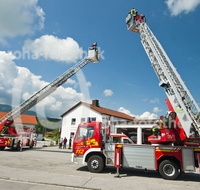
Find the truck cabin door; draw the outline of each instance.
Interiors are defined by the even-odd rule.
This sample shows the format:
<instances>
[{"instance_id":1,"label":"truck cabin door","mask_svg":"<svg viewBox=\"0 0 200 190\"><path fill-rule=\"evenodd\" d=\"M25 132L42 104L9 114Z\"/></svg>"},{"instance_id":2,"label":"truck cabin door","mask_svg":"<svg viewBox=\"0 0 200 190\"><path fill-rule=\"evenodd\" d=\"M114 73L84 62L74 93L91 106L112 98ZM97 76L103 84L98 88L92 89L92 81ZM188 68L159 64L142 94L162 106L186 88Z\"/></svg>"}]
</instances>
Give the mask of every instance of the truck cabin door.
<instances>
[{"instance_id":1,"label":"truck cabin door","mask_svg":"<svg viewBox=\"0 0 200 190\"><path fill-rule=\"evenodd\" d=\"M75 154L83 154L90 148L92 148L98 145L98 144L94 137L94 126L79 126L79 127L76 134L73 145L73 148L75 148Z\"/></svg>"}]
</instances>

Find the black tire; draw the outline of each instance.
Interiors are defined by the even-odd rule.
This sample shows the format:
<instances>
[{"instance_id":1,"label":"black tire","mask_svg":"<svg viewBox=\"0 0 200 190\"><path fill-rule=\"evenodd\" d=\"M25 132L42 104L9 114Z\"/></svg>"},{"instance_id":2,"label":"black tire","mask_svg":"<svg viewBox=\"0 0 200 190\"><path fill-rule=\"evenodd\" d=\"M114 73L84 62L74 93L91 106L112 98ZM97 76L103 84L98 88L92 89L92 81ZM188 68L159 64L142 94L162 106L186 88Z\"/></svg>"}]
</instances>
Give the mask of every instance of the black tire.
<instances>
[{"instance_id":1,"label":"black tire","mask_svg":"<svg viewBox=\"0 0 200 190\"><path fill-rule=\"evenodd\" d=\"M34 145L34 141L32 140L30 147L32 149Z\"/></svg>"},{"instance_id":2,"label":"black tire","mask_svg":"<svg viewBox=\"0 0 200 190\"><path fill-rule=\"evenodd\" d=\"M95 155L91 156L88 160L87 165L89 171L95 173L99 173L104 169L104 165L105 165L102 157Z\"/></svg>"},{"instance_id":3,"label":"black tire","mask_svg":"<svg viewBox=\"0 0 200 190\"><path fill-rule=\"evenodd\" d=\"M172 180L177 178L179 174L178 167L173 161L167 160L165 160L161 162L159 166L159 172L164 179Z\"/></svg>"},{"instance_id":4,"label":"black tire","mask_svg":"<svg viewBox=\"0 0 200 190\"><path fill-rule=\"evenodd\" d=\"M22 147L20 147L20 141L18 141L17 146L17 151L21 151L20 152L22 151Z\"/></svg>"},{"instance_id":5,"label":"black tire","mask_svg":"<svg viewBox=\"0 0 200 190\"><path fill-rule=\"evenodd\" d=\"M0 150L4 150L5 148L5 146L0 146Z\"/></svg>"},{"instance_id":6,"label":"black tire","mask_svg":"<svg viewBox=\"0 0 200 190\"><path fill-rule=\"evenodd\" d=\"M11 149L12 150L16 149L14 147L15 139L13 139Z\"/></svg>"}]
</instances>

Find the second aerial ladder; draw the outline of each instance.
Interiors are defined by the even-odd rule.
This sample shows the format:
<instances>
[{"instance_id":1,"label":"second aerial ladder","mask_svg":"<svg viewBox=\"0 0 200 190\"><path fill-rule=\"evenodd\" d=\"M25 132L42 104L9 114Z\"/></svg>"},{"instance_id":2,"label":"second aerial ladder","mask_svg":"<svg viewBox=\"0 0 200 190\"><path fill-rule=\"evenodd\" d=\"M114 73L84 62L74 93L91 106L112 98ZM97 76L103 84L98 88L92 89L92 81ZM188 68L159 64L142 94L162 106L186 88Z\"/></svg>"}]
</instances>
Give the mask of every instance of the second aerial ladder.
<instances>
[{"instance_id":1,"label":"second aerial ladder","mask_svg":"<svg viewBox=\"0 0 200 190\"><path fill-rule=\"evenodd\" d=\"M132 18L129 14L126 19L127 26L129 31L133 31L139 33L140 33L141 41L144 48L149 58L159 80L160 81L159 85L164 88L165 92L178 116L180 122L188 138L191 136L191 132L193 129L199 138L200 134L200 124L198 123L199 115L200 110L198 105L178 73L161 45L152 32L148 26L146 22L135 22L130 18Z\"/></svg>"},{"instance_id":2,"label":"second aerial ladder","mask_svg":"<svg viewBox=\"0 0 200 190\"><path fill-rule=\"evenodd\" d=\"M18 118L19 117L28 110L34 106L42 100L53 92L60 86L64 83L71 77L90 62L94 63L99 62L100 58L100 54L98 50L95 45L95 47L90 47L88 51L88 56L83 59L75 65L58 77L50 83L31 96L26 100L7 114L3 117L0 120L0 137L3 138L9 139L9 136L14 136L8 134L10 126L12 125L14 119ZM1 144L0 142L0 146L5 146ZM10 141L12 142L12 140L10 137ZM3 140L0 141L4 142Z\"/></svg>"}]
</instances>

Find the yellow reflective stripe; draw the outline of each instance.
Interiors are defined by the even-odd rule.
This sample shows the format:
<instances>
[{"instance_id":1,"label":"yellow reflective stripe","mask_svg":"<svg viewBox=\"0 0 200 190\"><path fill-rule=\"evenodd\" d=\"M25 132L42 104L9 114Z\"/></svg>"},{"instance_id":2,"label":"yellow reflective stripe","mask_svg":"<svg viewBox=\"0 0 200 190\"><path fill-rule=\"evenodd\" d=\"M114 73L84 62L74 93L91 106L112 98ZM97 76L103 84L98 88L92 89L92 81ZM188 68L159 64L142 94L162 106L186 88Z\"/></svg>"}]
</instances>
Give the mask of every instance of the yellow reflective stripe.
<instances>
[{"instance_id":1,"label":"yellow reflective stripe","mask_svg":"<svg viewBox=\"0 0 200 190\"><path fill-rule=\"evenodd\" d=\"M195 145L199 145L199 143L189 142L185 142L185 144L189 144L187 145L191 144Z\"/></svg>"},{"instance_id":2,"label":"yellow reflective stripe","mask_svg":"<svg viewBox=\"0 0 200 190\"><path fill-rule=\"evenodd\" d=\"M161 149L163 150L157 149L154 151L165 152L179 152L179 150L167 150L165 149L166 150Z\"/></svg>"},{"instance_id":3,"label":"yellow reflective stripe","mask_svg":"<svg viewBox=\"0 0 200 190\"><path fill-rule=\"evenodd\" d=\"M200 151L200 148L195 148L194 151Z\"/></svg>"},{"instance_id":4,"label":"yellow reflective stripe","mask_svg":"<svg viewBox=\"0 0 200 190\"><path fill-rule=\"evenodd\" d=\"M164 150L156 149L156 151L165 152L172 152L172 150Z\"/></svg>"}]
</instances>

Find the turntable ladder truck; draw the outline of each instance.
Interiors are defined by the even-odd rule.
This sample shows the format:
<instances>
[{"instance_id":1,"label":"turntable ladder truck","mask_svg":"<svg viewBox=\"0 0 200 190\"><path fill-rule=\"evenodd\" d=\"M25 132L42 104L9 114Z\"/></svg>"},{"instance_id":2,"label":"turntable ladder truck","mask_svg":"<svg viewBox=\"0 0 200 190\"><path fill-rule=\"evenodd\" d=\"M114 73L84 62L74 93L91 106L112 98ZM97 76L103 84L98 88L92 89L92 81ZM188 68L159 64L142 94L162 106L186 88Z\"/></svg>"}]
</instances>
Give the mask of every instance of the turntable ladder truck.
<instances>
[{"instance_id":1,"label":"turntable ladder truck","mask_svg":"<svg viewBox=\"0 0 200 190\"><path fill-rule=\"evenodd\" d=\"M89 47L88 52L88 56L84 58L79 62L54 80L50 83L31 96L26 100L3 117L0 120L0 149L2 150L6 147L16 148L20 151L22 146L27 146L26 143L27 139L22 139L15 128L11 127L12 124L14 120L37 104L38 103L48 96L75 74L81 69L89 63L91 62L95 63L99 62L100 58L100 54L97 48L95 47ZM32 143L32 139L31 138L30 143ZM29 144L28 146L33 146Z\"/></svg>"},{"instance_id":2,"label":"turntable ladder truck","mask_svg":"<svg viewBox=\"0 0 200 190\"><path fill-rule=\"evenodd\" d=\"M157 76L159 80L159 86L163 87L168 98L182 126L187 137L191 137L191 127L195 131L197 136L200 137L200 125L198 120L199 116L200 109L198 105L178 73L176 69L172 63L161 45L152 32L148 26L146 22L139 22L134 25L132 20L130 19L130 15L126 19L127 26L129 31L140 33L141 41L146 53L150 60L151 64L154 69Z\"/></svg>"},{"instance_id":3,"label":"turntable ladder truck","mask_svg":"<svg viewBox=\"0 0 200 190\"><path fill-rule=\"evenodd\" d=\"M169 116L168 125L162 132L160 140L152 141L152 144L135 144L113 143L110 140L110 135L106 133L108 126L100 122L89 122L84 124L80 124L77 130L73 144L72 162L80 164L84 164L86 161L88 169L92 172L101 172L106 165L112 165L118 168L122 167L127 168L139 168L147 170L152 169L157 170L164 179L176 179L180 173L189 172L197 172L200 167L200 147L198 142L197 146L187 147L180 144L177 146L173 146L178 140L176 134L180 134L178 130L176 130L176 119L178 118L182 126L183 131L185 135L182 140L190 137L191 125L197 137L194 139L199 139L200 130L198 120L199 108L197 104L166 54L162 47L145 22L138 21L135 23L132 19L131 15L127 15L126 22L129 31L132 31L140 34L144 48L160 81L159 85L165 89L169 102L173 106L172 115ZM169 121L171 121L171 127L169 127ZM86 134L94 134L89 136Z\"/></svg>"}]
</instances>

